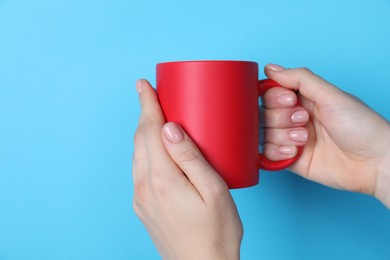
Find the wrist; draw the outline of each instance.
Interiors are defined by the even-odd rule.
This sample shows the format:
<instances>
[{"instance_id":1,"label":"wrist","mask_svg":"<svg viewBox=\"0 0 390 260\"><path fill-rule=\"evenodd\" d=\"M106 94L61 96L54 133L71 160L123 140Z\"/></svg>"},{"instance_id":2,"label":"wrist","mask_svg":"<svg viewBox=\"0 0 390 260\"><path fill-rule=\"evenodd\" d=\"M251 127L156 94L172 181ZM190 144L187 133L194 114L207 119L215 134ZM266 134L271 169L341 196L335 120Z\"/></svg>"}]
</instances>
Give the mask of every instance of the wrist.
<instances>
[{"instance_id":1,"label":"wrist","mask_svg":"<svg viewBox=\"0 0 390 260\"><path fill-rule=\"evenodd\" d=\"M228 248L211 248L207 247L203 248L196 248L198 249L193 248L191 248L196 250L185 250L177 253L175 257L164 256L161 258L166 259L175 259L182 260L180 259L193 260L200 260L198 259L207 260L239 260L240 258L240 245L239 243L238 247L232 246L227 249Z\"/></svg>"},{"instance_id":2,"label":"wrist","mask_svg":"<svg viewBox=\"0 0 390 260\"><path fill-rule=\"evenodd\" d=\"M220 260L239 260L240 258L240 250L231 250L233 249L228 250L224 250L218 249L220 250L215 250L214 253L207 254L200 258L196 258L199 259Z\"/></svg>"},{"instance_id":3,"label":"wrist","mask_svg":"<svg viewBox=\"0 0 390 260\"><path fill-rule=\"evenodd\" d=\"M390 209L390 125L388 125L388 130L384 140L386 140L385 145L385 151L378 165L376 179L376 183L375 192L374 196Z\"/></svg>"},{"instance_id":4,"label":"wrist","mask_svg":"<svg viewBox=\"0 0 390 260\"><path fill-rule=\"evenodd\" d=\"M187 255L189 254L184 254L183 256L178 258L179 259L192 259L196 260L200 259L205 260L240 260L240 253L235 254L231 254L225 253L215 252L217 253L209 254L196 254L192 256Z\"/></svg>"}]
</instances>

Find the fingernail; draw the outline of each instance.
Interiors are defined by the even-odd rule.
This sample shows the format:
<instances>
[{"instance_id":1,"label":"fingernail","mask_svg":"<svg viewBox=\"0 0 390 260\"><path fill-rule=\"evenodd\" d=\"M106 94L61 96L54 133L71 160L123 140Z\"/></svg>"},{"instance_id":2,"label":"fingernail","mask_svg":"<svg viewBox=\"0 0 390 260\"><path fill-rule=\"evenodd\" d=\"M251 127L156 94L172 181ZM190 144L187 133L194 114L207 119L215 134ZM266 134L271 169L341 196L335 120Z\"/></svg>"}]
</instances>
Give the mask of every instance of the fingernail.
<instances>
[{"instance_id":1,"label":"fingernail","mask_svg":"<svg viewBox=\"0 0 390 260\"><path fill-rule=\"evenodd\" d=\"M143 85L141 80L137 80L136 83L136 88L139 95L142 91Z\"/></svg>"},{"instance_id":2,"label":"fingernail","mask_svg":"<svg viewBox=\"0 0 390 260\"><path fill-rule=\"evenodd\" d=\"M295 141L303 142L307 141L308 137L308 132L304 130L294 130L290 132L289 135L290 138Z\"/></svg>"},{"instance_id":3,"label":"fingernail","mask_svg":"<svg viewBox=\"0 0 390 260\"><path fill-rule=\"evenodd\" d=\"M266 70L267 69L277 72L280 72L285 70L285 68L281 66L274 64L267 64L266 66Z\"/></svg>"},{"instance_id":4,"label":"fingernail","mask_svg":"<svg viewBox=\"0 0 390 260\"><path fill-rule=\"evenodd\" d=\"M294 113L293 113L291 117L292 122L297 123L304 123L308 121L309 119L309 115L307 111L298 111Z\"/></svg>"},{"instance_id":5,"label":"fingernail","mask_svg":"<svg viewBox=\"0 0 390 260\"><path fill-rule=\"evenodd\" d=\"M174 123L172 122L168 122L170 123L165 124L163 128L163 131L165 136L169 141L173 143L177 143L181 142L184 138L184 136L181 129Z\"/></svg>"},{"instance_id":6,"label":"fingernail","mask_svg":"<svg viewBox=\"0 0 390 260\"><path fill-rule=\"evenodd\" d=\"M277 98L277 102L282 105L290 106L295 104L295 99L293 95L289 94L284 94L282 95Z\"/></svg>"},{"instance_id":7,"label":"fingernail","mask_svg":"<svg viewBox=\"0 0 390 260\"><path fill-rule=\"evenodd\" d=\"M293 146L283 146L279 147L279 152L286 155L295 155L297 152L297 147Z\"/></svg>"}]
</instances>

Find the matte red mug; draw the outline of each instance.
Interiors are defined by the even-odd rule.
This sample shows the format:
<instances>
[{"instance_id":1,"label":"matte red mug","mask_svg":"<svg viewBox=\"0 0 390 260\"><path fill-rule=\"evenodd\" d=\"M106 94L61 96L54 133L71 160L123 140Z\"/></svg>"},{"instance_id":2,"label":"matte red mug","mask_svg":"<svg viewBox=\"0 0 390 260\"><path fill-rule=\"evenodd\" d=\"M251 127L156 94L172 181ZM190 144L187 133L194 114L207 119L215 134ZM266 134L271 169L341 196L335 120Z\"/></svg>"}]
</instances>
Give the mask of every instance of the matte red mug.
<instances>
[{"instance_id":1,"label":"matte red mug","mask_svg":"<svg viewBox=\"0 0 390 260\"><path fill-rule=\"evenodd\" d=\"M258 66L257 62L239 61L185 61L181 62L167 62L157 64L157 93L166 120L179 124L195 142L207 160L226 182L229 188L242 188L259 184L259 169L272 170L281 170L293 164L299 157L302 152L303 147L298 147L298 153L294 158L280 161L271 161L259 152L259 114L258 99L264 92L273 87L281 87L277 82L267 79L258 81Z\"/></svg>"}]
</instances>

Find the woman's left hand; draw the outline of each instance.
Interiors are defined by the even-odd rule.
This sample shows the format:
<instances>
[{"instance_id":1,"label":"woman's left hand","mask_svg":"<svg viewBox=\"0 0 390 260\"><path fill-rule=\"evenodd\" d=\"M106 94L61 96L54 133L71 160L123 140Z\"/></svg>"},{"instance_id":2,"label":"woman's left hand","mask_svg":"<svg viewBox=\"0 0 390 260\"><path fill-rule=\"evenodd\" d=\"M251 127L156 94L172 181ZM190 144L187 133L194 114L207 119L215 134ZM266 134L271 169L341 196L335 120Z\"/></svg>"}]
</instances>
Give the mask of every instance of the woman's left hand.
<instances>
[{"instance_id":1,"label":"woman's left hand","mask_svg":"<svg viewBox=\"0 0 390 260\"><path fill-rule=\"evenodd\" d=\"M138 127L134 139L133 171L134 195L133 207L137 215L142 221L152 238L163 259L239 259L241 241L243 234L242 224L237 211L236 206L226 185L222 179L208 163L190 138L181 127L171 122L165 124L164 118L155 92L147 80L138 80L137 85L142 110Z\"/></svg>"}]
</instances>

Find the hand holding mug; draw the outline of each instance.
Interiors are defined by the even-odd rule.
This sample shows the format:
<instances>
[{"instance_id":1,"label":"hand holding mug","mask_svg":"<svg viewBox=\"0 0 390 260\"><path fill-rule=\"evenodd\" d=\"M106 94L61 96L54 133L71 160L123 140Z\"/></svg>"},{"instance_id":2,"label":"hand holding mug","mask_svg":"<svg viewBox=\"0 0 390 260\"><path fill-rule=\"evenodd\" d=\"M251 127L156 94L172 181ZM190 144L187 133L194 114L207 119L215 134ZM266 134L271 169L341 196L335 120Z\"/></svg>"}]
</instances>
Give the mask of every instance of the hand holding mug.
<instances>
[{"instance_id":1,"label":"hand holding mug","mask_svg":"<svg viewBox=\"0 0 390 260\"><path fill-rule=\"evenodd\" d=\"M137 81L137 87L140 92L140 100L142 111L137 130L134 139L133 171L134 194L133 206L136 213L146 227L163 259L239 259L240 245L243 233L242 225L234 202L224 181L207 162L189 136L177 125L171 122L165 123L155 92L146 80Z\"/></svg>"},{"instance_id":2,"label":"hand holding mug","mask_svg":"<svg viewBox=\"0 0 390 260\"><path fill-rule=\"evenodd\" d=\"M287 69L277 65L270 64L265 67L266 75L288 89L299 91L301 104L310 113L310 120L307 126L309 133L309 138L301 157L291 168L292 171L308 179L334 188L364 193L374 196L390 208L390 153L390 125L388 121L371 109L359 99L341 90L305 68Z\"/></svg>"}]
</instances>

